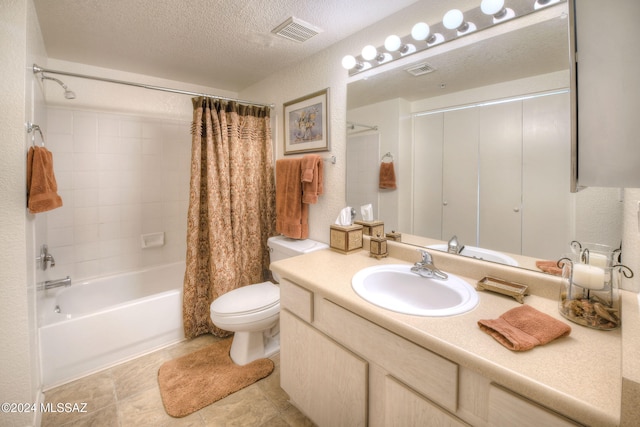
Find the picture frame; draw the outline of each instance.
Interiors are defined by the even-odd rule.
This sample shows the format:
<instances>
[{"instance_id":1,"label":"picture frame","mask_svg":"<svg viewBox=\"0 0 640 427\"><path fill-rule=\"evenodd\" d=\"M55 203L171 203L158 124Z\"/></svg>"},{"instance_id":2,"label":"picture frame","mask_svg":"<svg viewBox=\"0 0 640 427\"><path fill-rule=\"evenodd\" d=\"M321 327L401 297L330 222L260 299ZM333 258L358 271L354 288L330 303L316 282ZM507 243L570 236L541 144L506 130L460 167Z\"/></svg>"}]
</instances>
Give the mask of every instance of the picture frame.
<instances>
[{"instance_id":1,"label":"picture frame","mask_svg":"<svg viewBox=\"0 0 640 427\"><path fill-rule=\"evenodd\" d=\"M328 104L329 98L329 89L327 88L322 90L294 100L287 102L283 104L284 126L284 155L303 153L327 151L330 151L329 125L329 108Z\"/></svg>"}]
</instances>

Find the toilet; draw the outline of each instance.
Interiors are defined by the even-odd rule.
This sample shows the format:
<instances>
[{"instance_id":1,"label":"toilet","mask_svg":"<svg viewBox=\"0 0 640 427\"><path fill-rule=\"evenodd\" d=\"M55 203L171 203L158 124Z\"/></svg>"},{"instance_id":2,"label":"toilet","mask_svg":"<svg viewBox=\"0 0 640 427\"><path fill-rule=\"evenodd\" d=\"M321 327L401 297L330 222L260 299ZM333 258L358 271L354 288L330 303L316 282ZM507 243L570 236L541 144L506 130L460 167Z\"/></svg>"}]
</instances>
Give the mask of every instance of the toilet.
<instances>
[{"instance_id":1,"label":"toilet","mask_svg":"<svg viewBox=\"0 0 640 427\"><path fill-rule=\"evenodd\" d=\"M279 351L279 330L280 288L275 284L268 281L238 288L219 297L210 305L210 313L212 322L221 329L235 333L229 355L235 364L244 365L259 358L267 358ZM326 244L309 239L301 240L290 239L282 236L268 238L268 244L271 262L300 255L327 248ZM277 274L273 272L273 276L276 281L280 279Z\"/></svg>"}]
</instances>

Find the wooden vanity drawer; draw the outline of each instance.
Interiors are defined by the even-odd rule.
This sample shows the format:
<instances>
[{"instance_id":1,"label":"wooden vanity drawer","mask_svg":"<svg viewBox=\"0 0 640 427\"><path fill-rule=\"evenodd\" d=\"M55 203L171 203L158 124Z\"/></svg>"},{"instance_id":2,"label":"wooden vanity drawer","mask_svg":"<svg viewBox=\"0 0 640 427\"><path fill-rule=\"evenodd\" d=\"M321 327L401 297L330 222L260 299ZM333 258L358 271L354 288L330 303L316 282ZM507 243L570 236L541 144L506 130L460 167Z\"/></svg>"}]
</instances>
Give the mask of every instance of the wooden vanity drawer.
<instances>
[{"instance_id":1,"label":"wooden vanity drawer","mask_svg":"<svg viewBox=\"0 0 640 427\"><path fill-rule=\"evenodd\" d=\"M564 417L495 384L491 384L489 392L489 425L497 427L510 427L516 425L520 427L563 427L576 426L580 425Z\"/></svg>"},{"instance_id":2,"label":"wooden vanity drawer","mask_svg":"<svg viewBox=\"0 0 640 427\"><path fill-rule=\"evenodd\" d=\"M281 309L285 308L303 320L309 323L313 322L313 293L297 285L286 279L281 279L280 284L280 299Z\"/></svg>"},{"instance_id":3,"label":"wooden vanity drawer","mask_svg":"<svg viewBox=\"0 0 640 427\"><path fill-rule=\"evenodd\" d=\"M314 316L314 326L364 358L380 366L392 375L429 399L446 409L455 413L457 408L458 366L454 363L427 350L385 329L380 327L357 315L325 299L317 297L315 301Z\"/></svg>"}]
</instances>

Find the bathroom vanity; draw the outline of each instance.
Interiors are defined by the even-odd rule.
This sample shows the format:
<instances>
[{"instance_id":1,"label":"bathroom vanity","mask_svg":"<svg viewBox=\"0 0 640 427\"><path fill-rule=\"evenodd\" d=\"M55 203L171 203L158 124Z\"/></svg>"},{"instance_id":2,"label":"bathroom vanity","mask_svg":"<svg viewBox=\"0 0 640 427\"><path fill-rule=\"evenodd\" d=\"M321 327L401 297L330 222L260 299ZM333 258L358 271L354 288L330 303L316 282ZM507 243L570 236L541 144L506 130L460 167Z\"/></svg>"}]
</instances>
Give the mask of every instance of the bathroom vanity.
<instances>
[{"instance_id":1,"label":"bathroom vanity","mask_svg":"<svg viewBox=\"0 0 640 427\"><path fill-rule=\"evenodd\" d=\"M346 255L326 250L273 263L270 267L281 275L281 386L288 393L293 404L320 426L396 425L551 426L589 425L598 426L631 425L632 412L621 417L621 407L638 397L633 392L639 383L632 381L623 388L622 328L606 332L593 330L568 322L572 329L571 335L525 352L511 352L477 327L477 320L495 318L520 304L510 297L479 291L480 302L476 308L464 314L448 317L423 317L401 314L378 307L359 297L351 288L351 277L360 270L373 265L406 263L412 264L421 258L415 248L390 242L390 257L380 260L370 257L367 251ZM559 278L552 276L433 251L436 267L462 277L474 286L486 275L529 285L530 294L525 300L526 304L563 321L557 310ZM637 323L637 295L622 292L627 311L635 313Z\"/></svg>"}]
</instances>

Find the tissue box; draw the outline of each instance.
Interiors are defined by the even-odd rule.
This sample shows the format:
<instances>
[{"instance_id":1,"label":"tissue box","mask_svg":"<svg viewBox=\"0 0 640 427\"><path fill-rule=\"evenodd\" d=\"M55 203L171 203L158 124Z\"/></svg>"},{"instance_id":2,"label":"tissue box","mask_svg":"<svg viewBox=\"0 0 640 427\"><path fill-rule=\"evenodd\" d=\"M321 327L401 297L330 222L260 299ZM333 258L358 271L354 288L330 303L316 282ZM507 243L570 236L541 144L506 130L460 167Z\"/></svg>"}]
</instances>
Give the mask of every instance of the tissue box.
<instances>
[{"instance_id":1,"label":"tissue box","mask_svg":"<svg viewBox=\"0 0 640 427\"><path fill-rule=\"evenodd\" d=\"M371 221L366 221L361 220L353 222L363 226L363 231L364 235L373 236L384 236L384 222L379 220Z\"/></svg>"},{"instance_id":2,"label":"tissue box","mask_svg":"<svg viewBox=\"0 0 640 427\"><path fill-rule=\"evenodd\" d=\"M330 225L330 248L342 253L350 253L362 249L363 243L363 226L358 224L349 226L334 225Z\"/></svg>"}]
</instances>

